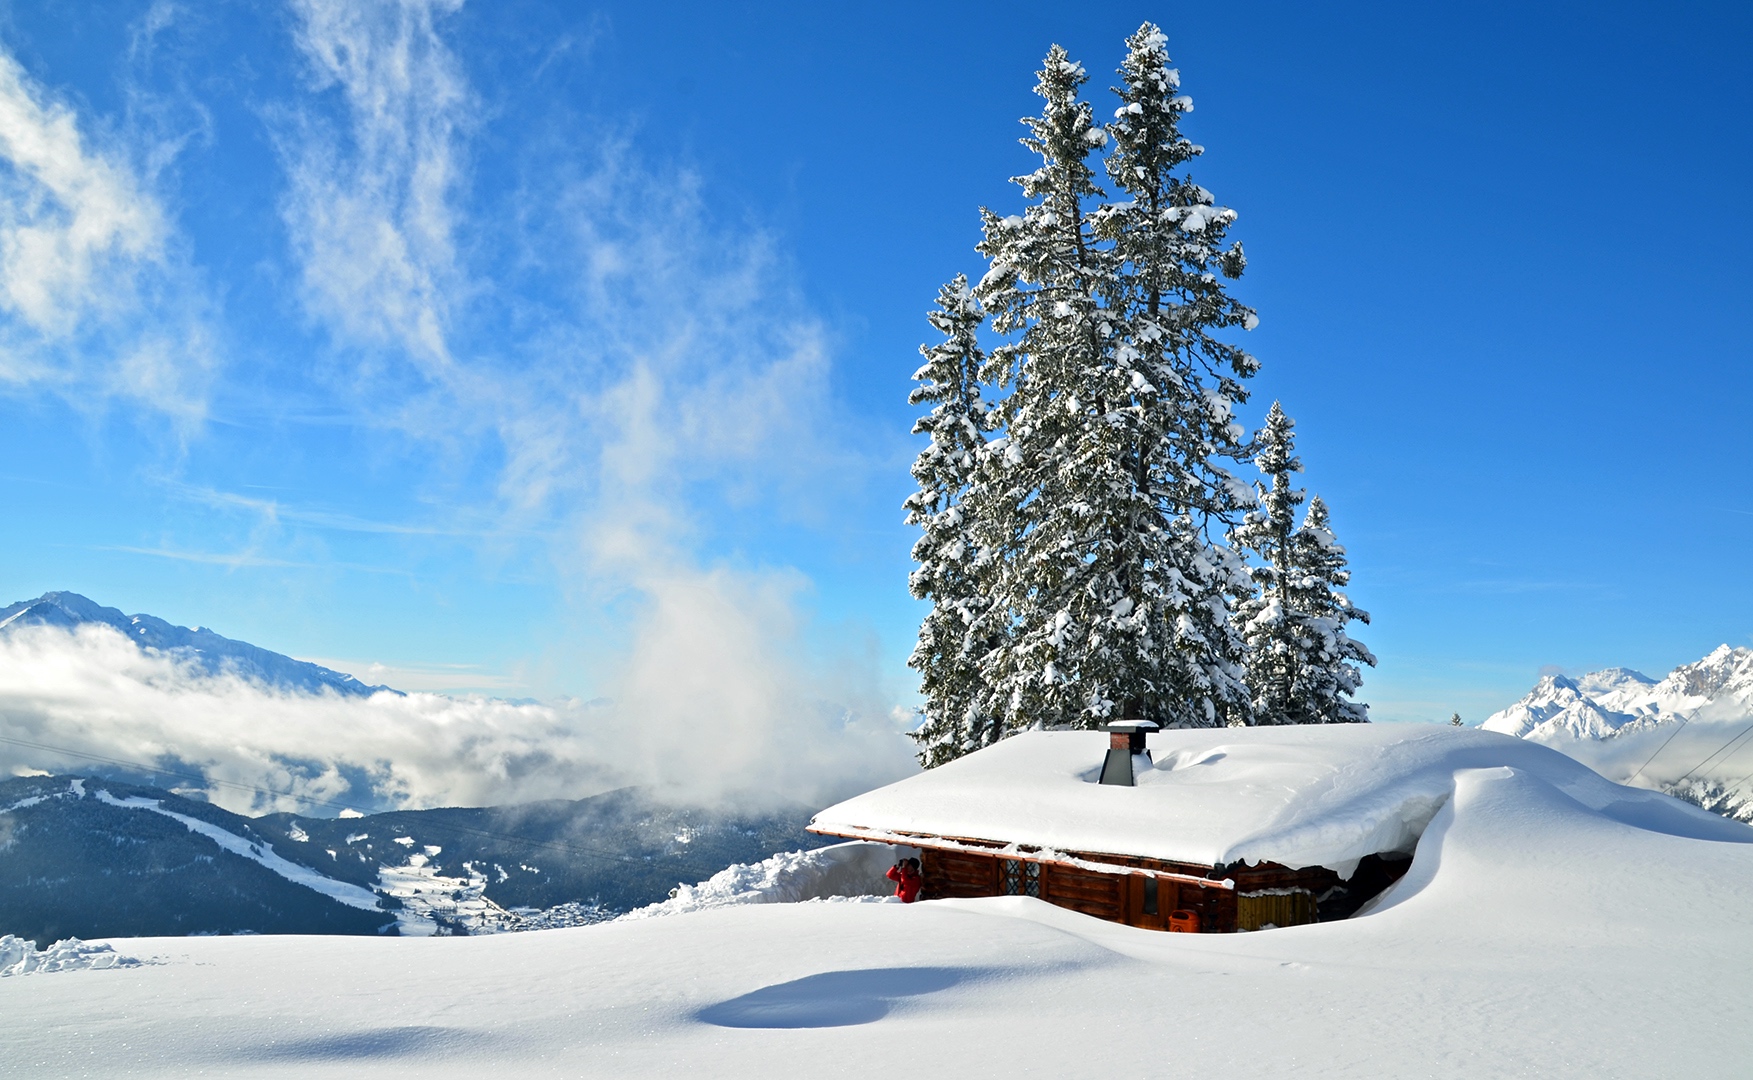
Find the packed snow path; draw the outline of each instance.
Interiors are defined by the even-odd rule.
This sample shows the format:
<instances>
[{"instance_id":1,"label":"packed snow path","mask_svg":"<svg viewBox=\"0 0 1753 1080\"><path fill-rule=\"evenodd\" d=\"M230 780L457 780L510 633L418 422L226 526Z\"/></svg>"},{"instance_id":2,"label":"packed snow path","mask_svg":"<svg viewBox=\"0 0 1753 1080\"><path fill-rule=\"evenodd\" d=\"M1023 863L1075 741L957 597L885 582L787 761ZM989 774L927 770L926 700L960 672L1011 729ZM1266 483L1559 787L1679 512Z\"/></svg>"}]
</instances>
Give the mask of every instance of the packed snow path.
<instances>
[{"instance_id":1,"label":"packed snow path","mask_svg":"<svg viewBox=\"0 0 1753 1080\"><path fill-rule=\"evenodd\" d=\"M1025 898L902 904L767 904L521 935L439 939L300 938L136 939L126 947L153 966L0 981L8 1038L0 1074L22 1076L460 1076L1133 1076L1181 1071L1283 1077L1734 1077L1753 1059L1753 1030L1741 1022L1753 975L1753 844L1692 839L1606 817L1527 772L1497 767L1459 772L1453 797L1424 832L1411 873L1373 913L1348 921L1242 935L1170 935L1099 922Z\"/></svg>"}]
</instances>

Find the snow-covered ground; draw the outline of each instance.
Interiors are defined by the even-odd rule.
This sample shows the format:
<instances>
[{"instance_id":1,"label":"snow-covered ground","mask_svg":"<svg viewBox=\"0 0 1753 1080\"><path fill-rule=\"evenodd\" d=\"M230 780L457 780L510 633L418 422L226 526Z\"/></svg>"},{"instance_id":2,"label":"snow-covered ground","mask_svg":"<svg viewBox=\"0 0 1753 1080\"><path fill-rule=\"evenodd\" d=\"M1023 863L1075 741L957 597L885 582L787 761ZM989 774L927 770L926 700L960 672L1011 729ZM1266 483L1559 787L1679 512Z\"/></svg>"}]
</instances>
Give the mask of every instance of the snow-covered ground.
<instances>
[{"instance_id":1,"label":"snow-covered ground","mask_svg":"<svg viewBox=\"0 0 1753 1080\"><path fill-rule=\"evenodd\" d=\"M1740 1077L1753 1057L1753 1032L1742 1015L1753 979L1753 844L1672 834L1683 816L1609 816L1524 768L1457 768L1450 797L1422 833L1411 872L1371 913L1343 921L1239 935L1170 935L1100 922L1026 898L900 903L754 904L554 931L484 937L142 939L116 943L147 964L123 970L71 971L0 980L7 1045L0 1074L24 1076L452 1076L777 1077L792 1076L1129 1076L1186 1073L1288 1077Z\"/></svg>"}]
</instances>

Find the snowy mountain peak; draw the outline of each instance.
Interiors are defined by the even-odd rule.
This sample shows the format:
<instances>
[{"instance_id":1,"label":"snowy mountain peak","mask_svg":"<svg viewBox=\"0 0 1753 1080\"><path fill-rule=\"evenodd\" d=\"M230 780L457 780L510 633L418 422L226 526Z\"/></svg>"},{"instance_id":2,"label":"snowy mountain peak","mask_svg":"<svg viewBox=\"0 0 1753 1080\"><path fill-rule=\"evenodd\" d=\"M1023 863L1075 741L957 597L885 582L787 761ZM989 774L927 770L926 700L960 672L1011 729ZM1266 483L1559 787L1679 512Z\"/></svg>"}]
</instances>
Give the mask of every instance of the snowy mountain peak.
<instances>
[{"instance_id":1,"label":"snowy mountain peak","mask_svg":"<svg viewBox=\"0 0 1753 1080\"><path fill-rule=\"evenodd\" d=\"M1672 694L1702 699L1732 697L1745 700L1753 690L1753 649L1743 647L1733 648L1724 644L1699 661L1677 668L1658 685Z\"/></svg>"},{"instance_id":2,"label":"snowy mountain peak","mask_svg":"<svg viewBox=\"0 0 1753 1080\"><path fill-rule=\"evenodd\" d=\"M212 675L227 672L283 689L316 694L328 690L345 695L362 697L391 688L364 684L352 676L214 633L211 629L181 627L147 614L128 615L73 592L51 591L33 600L22 601L0 609L0 635L30 626L49 626L69 630L90 624L108 625L143 648L166 653L196 663Z\"/></svg>"},{"instance_id":3,"label":"snowy mountain peak","mask_svg":"<svg viewBox=\"0 0 1753 1080\"><path fill-rule=\"evenodd\" d=\"M1485 720L1484 729L1547 742L1553 738L1602 739L1626 731L1679 720L1690 716L1745 711L1753 701L1753 649L1722 645L1697 662L1679 666L1659 681L1627 668L1608 668L1573 679L1560 675L1543 676L1525 698Z\"/></svg>"},{"instance_id":4,"label":"snowy mountain peak","mask_svg":"<svg viewBox=\"0 0 1753 1080\"><path fill-rule=\"evenodd\" d=\"M1641 690L1655 684L1656 680L1632 669L1621 667L1611 667L1581 676L1574 684L1578 691L1585 696L1596 698L1613 693Z\"/></svg>"}]
</instances>

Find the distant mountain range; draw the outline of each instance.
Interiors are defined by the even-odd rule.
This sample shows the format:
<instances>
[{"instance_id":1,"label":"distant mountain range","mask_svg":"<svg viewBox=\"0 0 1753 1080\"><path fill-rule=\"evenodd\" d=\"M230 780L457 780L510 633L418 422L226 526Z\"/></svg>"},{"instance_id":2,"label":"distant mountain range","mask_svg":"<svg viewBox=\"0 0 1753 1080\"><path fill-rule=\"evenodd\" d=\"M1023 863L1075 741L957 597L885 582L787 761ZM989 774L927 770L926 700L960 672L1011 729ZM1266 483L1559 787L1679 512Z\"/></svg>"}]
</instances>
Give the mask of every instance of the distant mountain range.
<instances>
[{"instance_id":1,"label":"distant mountain range","mask_svg":"<svg viewBox=\"0 0 1753 1080\"><path fill-rule=\"evenodd\" d=\"M1668 723L1695 715L1715 720L1753 717L1753 649L1722 646L1695 663L1679 666L1659 681L1627 668L1608 668L1573 679L1560 675L1544 676L1526 697L1486 719L1482 728L1540 741L1560 737L1600 739Z\"/></svg>"},{"instance_id":2,"label":"distant mountain range","mask_svg":"<svg viewBox=\"0 0 1753 1080\"><path fill-rule=\"evenodd\" d=\"M1608 668L1573 679L1560 675L1544 676L1527 696L1484 721L1483 728L1543 743L1581 760L1611 779L1660 788L1705 808L1743 821L1753 821L1753 649L1723 645L1696 662L1679 666L1659 680L1626 668Z\"/></svg>"},{"instance_id":3,"label":"distant mountain range","mask_svg":"<svg viewBox=\"0 0 1753 1080\"><path fill-rule=\"evenodd\" d=\"M482 808L405 811L327 819L281 814L250 819L167 791L95 777L51 776L0 780L0 933L34 939L41 947L60 938L255 933L393 934L474 934L596 922L668 897L678 884L699 882L732 863L757 862L777 852L819 847L827 841L803 831L811 812L802 806L766 813L713 812L660 805L633 788L581 800Z\"/></svg>"},{"instance_id":4,"label":"distant mountain range","mask_svg":"<svg viewBox=\"0 0 1753 1080\"><path fill-rule=\"evenodd\" d=\"M220 635L208 629L181 627L147 614L126 615L118 609L105 607L77 593L56 591L0 609L0 635L26 626L53 626L71 630L91 623L112 627L140 646L196 663L212 675L226 672L282 689L318 694L326 690L349 696L366 696L392 688L366 685L352 676Z\"/></svg>"}]
</instances>

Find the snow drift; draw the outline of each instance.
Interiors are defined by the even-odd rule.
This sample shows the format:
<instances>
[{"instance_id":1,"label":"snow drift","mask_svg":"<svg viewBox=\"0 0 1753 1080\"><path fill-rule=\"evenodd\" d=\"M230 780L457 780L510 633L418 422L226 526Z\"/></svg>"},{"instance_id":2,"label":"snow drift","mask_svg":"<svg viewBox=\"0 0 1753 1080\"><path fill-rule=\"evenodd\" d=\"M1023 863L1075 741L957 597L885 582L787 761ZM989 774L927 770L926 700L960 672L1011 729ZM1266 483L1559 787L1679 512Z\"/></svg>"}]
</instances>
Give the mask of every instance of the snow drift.
<instances>
[{"instance_id":1,"label":"snow drift","mask_svg":"<svg viewBox=\"0 0 1753 1080\"><path fill-rule=\"evenodd\" d=\"M918 850L886 844L856 841L813 850L782 853L757 863L733 865L694 886L680 885L671 899L625 914L621 919L640 919L750 904L794 903L812 900L877 898L892 894L892 886L883 875L898 858L919 856Z\"/></svg>"},{"instance_id":2,"label":"snow drift","mask_svg":"<svg viewBox=\"0 0 1753 1080\"><path fill-rule=\"evenodd\" d=\"M143 961L117 953L109 944L86 943L75 937L58 941L40 951L33 941L10 935L0 936L0 977L67 971L138 967Z\"/></svg>"}]
</instances>

